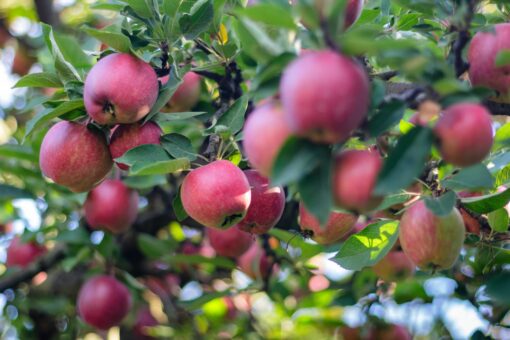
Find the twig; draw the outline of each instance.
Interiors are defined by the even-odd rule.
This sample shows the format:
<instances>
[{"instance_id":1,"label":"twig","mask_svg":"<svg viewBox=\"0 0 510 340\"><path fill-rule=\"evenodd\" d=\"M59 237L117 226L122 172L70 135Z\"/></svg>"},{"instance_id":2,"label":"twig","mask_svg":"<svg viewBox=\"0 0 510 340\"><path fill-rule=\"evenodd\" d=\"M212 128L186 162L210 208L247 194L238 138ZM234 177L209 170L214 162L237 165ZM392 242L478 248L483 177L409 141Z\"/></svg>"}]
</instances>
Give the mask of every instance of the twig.
<instances>
[{"instance_id":1,"label":"twig","mask_svg":"<svg viewBox=\"0 0 510 340\"><path fill-rule=\"evenodd\" d=\"M458 38L453 42L452 47L452 52L454 56L454 64L456 75L458 78L469 69L469 65L463 58L462 53L470 39L470 35L469 30L474 16L476 0L467 0L467 11L463 19L464 21L460 27L451 26L451 31L458 31Z\"/></svg>"}]
</instances>

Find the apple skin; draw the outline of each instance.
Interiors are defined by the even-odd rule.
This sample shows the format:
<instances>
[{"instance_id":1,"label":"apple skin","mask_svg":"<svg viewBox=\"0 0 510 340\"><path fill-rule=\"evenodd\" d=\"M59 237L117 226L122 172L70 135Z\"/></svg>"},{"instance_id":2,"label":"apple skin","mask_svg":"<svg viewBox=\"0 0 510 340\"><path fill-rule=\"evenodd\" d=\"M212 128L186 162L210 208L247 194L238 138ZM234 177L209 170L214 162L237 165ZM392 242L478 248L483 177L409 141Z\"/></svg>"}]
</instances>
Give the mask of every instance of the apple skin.
<instances>
[{"instance_id":1,"label":"apple skin","mask_svg":"<svg viewBox=\"0 0 510 340\"><path fill-rule=\"evenodd\" d=\"M510 49L510 23L502 23L494 26L495 32L478 32L471 41L468 53L468 60L470 65L469 72L469 77L473 86L483 86L497 91L498 93L496 100L504 102L510 102L510 65L505 65L497 68L495 61L498 54L504 50Z\"/></svg>"},{"instance_id":2,"label":"apple skin","mask_svg":"<svg viewBox=\"0 0 510 340\"><path fill-rule=\"evenodd\" d=\"M435 215L428 209L423 201L419 201L404 212L400 224L400 233L399 238L402 249L412 262L422 269L447 269L452 267L456 261L459 255L463 245L465 237L465 228L460 212L455 208L451 211L449 215L440 217Z\"/></svg>"},{"instance_id":3,"label":"apple skin","mask_svg":"<svg viewBox=\"0 0 510 340\"><path fill-rule=\"evenodd\" d=\"M407 256L403 251L392 250L382 259L376 264L372 268L374 272L378 277L387 282L399 281L413 275L415 271L415 266L411 260Z\"/></svg>"},{"instance_id":4,"label":"apple skin","mask_svg":"<svg viewBox=\"0 0 510 340\"><path fill-rule=\"evenodd\" d=\"M200 98L201 88L201 76L193 72L187 72L184 76L182 82L174 93L173 95L162 111L170 113L175 112L186 112L191 110L195 106L196 106ZM161 78L161 82L165 85L169 78L169 77L168 75Z\"/></svg>"},{"instance_id":5,"label":"apple skin","mask_svg":"<svg viewBox=\"0 0 510 340\"><path fill-rule=\"evenodd\" d=\"M162 129L155 123L150 121L144 124L139 123L118 125L113 132L111 136L109 148L113 159L121 157L129 150L141 145L150 144L160 144L160 138L162 134ZM120 163L116 163L119 168L123 170L128 170L130 166Z\"/></svg>"},{"instance_id":6,"label":"apple skin","mask_svg":"<svg viewBox=\"0 0 510 340\"><path fill-rule=\"evenodd\" d=\"M376 196L373 193L383 161L376 151L360 150L349 150L343 152L336 157L333 173L333 195L336 205L345 209L361 212L370 211L377 207L382 201L382 197Z\"/></svg>"},{"instance_id":7,"label":"apple skin","mask_svg":"<svg viewBox=\"0 0 510 340\"><path fill-rule=\"evenodd\" d=\"M486 108L479 104L471 103L459 103L451 106L447 108L439 119L434 129L439 145L439 150L443 159L447 162L460 167L467 167L479 163L487 157L493 144L493 134L491 117Z\"/></svg>"},{"instance_id":8,"label":"apple skin","mask_svg":"<svg viewBox=\"0 0 510 340\"><path fill-rule=\"evenodd\" d=\"M312 231L313 233L312 239L316 242L323 245L328 245L334 243L339 240L351 231L355 225L358 218L354 215L350 214L332 212L329 217L325 225L326 226L321 226L319 222L311 213L306 210L303 203L301 203L299 209L299 219L298 221L302 231Z\"/></svg>"},{"instance_id":9,"label":"apple skin","mask_svg":"<svg viewBox=\"0 0 510 340\"><path fill-rule=\"evenodd\" d=\"M270 177L275 160L282 146L291 134L290 129L285 119L284 114L279 104L271 103L267 103L256 108L247 118L243 131L244 138L243 143L244 150L251 166L259 171L263 176Z\"/></svg>"},{"instance_id":10,"label":"apple skin","mask_svg":"<svg viewBox=\"0 0 510 340\"><path fill-rule=\"evenodd\" d=\"M206 233L210 243L217 255L233 258L237 258L243 254L248 250L255 240L255 238L250 234L240 230L237 227L233 227L226 230L220 230L211 228L207 228Z\"/></svg>"},{"instance_id":11,"label":"apple skin","mask_svg":"<svg viewBox=\"0 0 510 340\"><path fill-rule=\"evenodd\" d=\"M385 327L372 328L368 335L367 340L412 340L412 336L409 333L406 328L400 325L389 325Z\"/></svg>"},{"instance_id":12,"label":"apple skin","mask_svg":"<svg viewBox=\"0 0 510 340\"><path fill-rule=\"evenodd\" d=\"M89 192L84 204L85 218L88 224L95 229L105 229L113 233L120 233L127 230L135 221L138 213L138 203L139 197L136 191L128 188L122 181L118 180L107 179L98 186Z\"/></svg>"},{"instance_id":13,"label":"apple skin","mask_svg":"<svg viewBox=\"0 0 510 340\"><path fill-rule=\"evenodd\" d=\"M101 275L90 279L82 286L78 295L77 305L79 314L86 323L101 330L106 330L119 324L122 320L129 312L132 302L131 295L126 286L111 276Z\"/></svg>"},{"instance_id":14,"label":"apple skin","mask_svg":"<svg viewBox=\"0 0 510 340\"><path fill-rule=\"evenodd\" d=\"M363 0L348 0L345 15L344 28L346 29L353 25L357 20L360 16L363 8Z\"/></svg>"},{"instance_id":15,"label":"apple skin","mask_svg":"<svg viewBox=\"0 0 510 340\"><path fill-rule=\"evenodd\" d=\"M183 206L188 215L205 226L212 228L226 229L236 224L246 216L251 200L251 194L250 185L243 171L229 161L223 160L218 160L191 171L185 178L181 187L181 198Z\"/></svg>"},{"instance_id":16,"label":"apple skin","mask_svg":"<svg viewBox=\"0 0 510 340\"><path fill-rule=\"evenodd\" d=\"M56 183L67 187L74 192L86 192L102 181L111 169L113 164L109 150L104 136L98 131L90 129L85 125L73 122L61 121L53 126L47 133L44 138L40 150L40 167L44 175L52 180Z\"/></svg>"},{"instance_id":17,"label":"apple skin","mask_svg":"<svg viewBox=\"0 0 510 340\"><path fill-rule=\"evenodd\" d=\"M159 325L159 323L154 317L150 311L146 306L138 311L133 329L133 331L136 340L145 340L155 339L157 338L147 335L146 327L155 327Z\"/></svg>"},{"instance_id":18,"label":"apple skin","mask_svg":"<svg viewBox=\"0 0 510 340\"><path fill-rule=\"evenodd\" d=\"M263 248L255 241L248 250L238 258L237 263L239 269L249 277L254 280L260 278L265 279L270 275L271 271L271 262L267 256Z\"/></svg>"},{"instance_id":19,"label":"apple skin","mask_svg":"<svg viewBox=\"0 0 510 340\"><path fill-rule=\"evenodd\" d=\"M114 53L103 58L94 65L85 80L83 96L86 110L90 117L100 124L106 125L135 123L147 115L156 101L159 90L159 82L156 74L149 64L129 54L123 53Z\"/></svg>"},{"instance_id":20,"label":"apple skin","mask_svg":"<svg viewBox=\"0 0 510 340\"><path fill-rule=\"evenodd\" d=\"M260 235L265 233L271 229L281 219L285 205L285 194L283 188L279 186L271 187L268 179L260 174L255 170L245 170L244 172L251 188L251 202L246 216L236 225L239 229L249 233Z\"/></svg>"},{"instance_id":21,"label":"apple skin","mask_svg":"<svg viewBox=\"0 0 510 340\"><path fill-rule=\"evenodd\" d=\"M46 253L46 248L34 242L22 243L20 237L16 236L12 240L7 250L7 258L6 263L7 267L18 267L25 268L31 264L37 258Z\"/></svg>"},{"instance_id":22,"label":"apple skin","mask_svg":"<svg viewBox=\"0 0 510 340\"><path fill-rule=\"evenodd\" d=\"M280 84L280 94L285 117L292 132L298 135L319 143L336 143L346 140L354 129L360 126L366 115L370 101L370 88L368 78L364 70L356 62L349 58L329 50L310 51L301 55L285 69Z\"/></svg>"}]
</instances>

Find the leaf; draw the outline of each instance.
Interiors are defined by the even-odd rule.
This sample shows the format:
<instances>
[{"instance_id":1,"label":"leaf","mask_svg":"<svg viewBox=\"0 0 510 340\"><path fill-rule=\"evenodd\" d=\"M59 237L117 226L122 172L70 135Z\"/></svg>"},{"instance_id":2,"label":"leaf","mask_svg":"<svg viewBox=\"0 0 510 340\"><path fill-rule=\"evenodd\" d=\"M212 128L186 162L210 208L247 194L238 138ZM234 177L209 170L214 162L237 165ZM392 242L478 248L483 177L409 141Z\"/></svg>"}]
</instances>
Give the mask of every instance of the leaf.
<instances>
[{"instance_id":1,"label":"leaf","mask_svg":"<svg viewBox=\"0 0 510 340\"><path fill-rule=\"evenodd\" d=\"M194 161L197 157L196 153L194 152L192 144L190 140L186 136L179 134L175 133L171 133L161 137L161 144L170 155L176 158L187 158L191 161Z\"/></svg>"},{"instance_id":2,"label":"leaf","mask_svg":"<svg viewBox=\"0 0 510 340\"><path fill-rule=\"evenodd\" d=\"M504 272L495 275L487 281L486 288L486 293L491 297L495 304L499 305L510 306L510 294L508 294L508 288L510 285L510 272Z\"/></svg>"},{"instance_id":3,"label":"leaf","mask_svg":"<svg viewBox=\"0 0 510 340\"><path fill-rule=\"evenodd\" d=\"M204 304L213 300L219 298L229 295L229 292L230 291L226 290L221 292L208 293L199 297L199 298L187 301L181 301L180 303L186 310L190 311L194 311L201 308Z\"/></svg>"},{"instance_id":4,"label":"leaf","mask_svg":"<svg viewBox=\"0 0 510 340\"><path fill-rule=\"evenodd\" d=\"M62 267L63 268L65 272L69 272L74 268L80 263L85 261L91 255L91 251L89 247L87 246L83 246L75 256L65 258L61 263Z\"/></svg>"},{"instance_id":5,"label":"leaf","mask_svg":"<svg viewBox=\"0 0 510 340\"><path fill-rule=\"evenodd\" d=\"M176 66L172 65L170 74L167 83L163 85L158 95L158 99L147 116L145 117L144 122L146 122L150 120L166 105L182 82L182 80L176 72ZM173 113L168 115L174 115Z\"/></svg>"},{"instance_id":6,"label":"leaf","mask_svg":"<svg viewBox=\"0 0 510 340\"><path fill-rule=\"evenodd\" d=\"M184 220L188 217L188 215L183 206L183 204L181 198L181 191L179 187L178 193L175 196L173 200L172 205L174 212L175 215L178 221L180 222Z\"/></svg>"},{"instance_id":7,"label":"leaf","mask_svg":"<svg viewBox=\"0 0 510 340\"><path fill-rule=\"evenodd\" d=\"M82 28L89 35L99 40L103 43L109 46L118 51L128 53L131 48L131 42L128 37L121 33L113 31L113 26L109 26L102 29L96 29L89 27Z\"/></svg>"},{"instance_id":8,"label":"leaf","mask_svg":"<svg viewBox=\"0 0 510 340\"><path fill-rule=\"evenodd\" d=\"M164 175L153 175L151 176L130 176L123 179L124 184L130 188L137 189L146 189L151 188L155 186L162 185L166 184L167 181Z\"/></svg>"},{"instance_id":9,"label":"leaf","mask_svg":"<svg viewBox=\"0 0 510 340\"><path fill-rule=\"evenodd\" d=\"M393 206L404 203L408 201L412 198L412 195L410 195L404 192L390 195L388 195L385 197L383 201L374 211L378 211L385 210Z\"/></svg>"},{"instance_id":10,"label":"leaf","mask_svg":"<svg viewBox=\"0 0 510 340\"><path fill-rule=\"evenodd\" d=\"M218 119L217 126L219 125L228 127L231 134L234 135L242 129L244 122L244 118L248 104L249 98L245 95L236 100L236 102Z\"/></svg>"},{"instance_id":11,"label":"leaf","mask_svg":"<svg viewBox=\"0 0 510 340\"><path fill-rule=\"evenodd\" d=\"M189 158L180 158L178 159L173 159L165 161L156 162L156 163L139 162L134 165L130 168L129 175L151 175L168 174L190 169L191 164Z\"/></svg>"},{"instance_id":12,"label":"leaf","mask_svg":"<svg viewBox=\"0 0 510 340\"><path fill-rule=\"evenodd\" d=\"M7 158L14 159L25 160L30 161L35 163L38 159L38 155L34 153L34 151L29 147L21 145L13 144L4 144L0 146L0 156Z\"/></svg>"},{"instance_id":13,"label":"leaf","mask_svg":"<svg viewBox=\"0 0 510 340\"><path fill-rule=\"evenodd\" d=\"M307 243L300 235L290 233L290 232L280 229L273 228L267 233L283 242L290 245L291 247L300 249L301 253L299 255L299 260L304 261L324 251L324 247L320 245L316 244Z\"/></svg>"},{"instance_id":14,"label":"leaf","mask_svg":"<svg viewBox=\"0 0 510 340\"><path fill-rule=\"evenodd\" d=\"M462 169L459 172L452 176L443 180L441 183L443 187L455 190L468 190L473 191L479 189L489 189L493 187L494 183L494 179L485 165L481 164L476 165Z\"/></svg>"},{"instance_id":15,"label":"leaf","mask_svg":"<svg viewBox=\"0 0 510 340\"><path fill-rule=\"evenodd\" d=\"M55 88L59 88L64 87L60 80L55 74L46 72L42 72L40 73L35 73L29 74L21 78L17 82L13 87L15 88L28 87L34 87Z\"/></svg>"},{"instance_id":16,"label":"leaf","mask_svg":"<svg viewBox=\"0 0 510 340\"><path fill-rule=\"evenodd\" d=\"M0 184L0 200L4 200L25 199L35 199L35 196L30 192L24 189L17 188L17 187L5 184Z\"/></svg>"},{"instance_id":17,"label":"leaf","mask_svg":"<svg viewBox=\"0 0 510 340\"><path fill-rule=\"evenodd\" d=\"M177 248L177 243L171 239L163 240L156 238L148 234L140 233L137 238L138 247L142 252L146 256L151 259L156 259L160 258L165 255Z\"/></svg>"},{"instance_id":18,"label":"leaf","mask_svg":"<svg viewBox=\"0 0 510 340\"><path fill-rule=\"evenodd\" d=\"M73 100L64 102L57 107L53 109L45 109L41 111L28 121L26 125L26 129L24 138L26 138L32 134L37 128L53 119L61 116L72 111L82 109L84 108L84 104L82 99Z\"/></svg>"},{"instance_id":19,"label":"leaf","mask_svg":"<svg viewBox=\"0 0 510 340\"><path fill-rule=\"evenodd\" d=\"M425 197L424 201L427 208L431 210L436 216L448 216L455 206L457 197L453 191L449 191L437 198L431 197Z\"/></svg>"},{"instance_id":20,"label":"leaf","mask_svg":"<svg viewBox=\"0 0 510 340\"><path fill-rule=\"evenodd\" d=\"M152 17L152 13L150 8L149 6L145 0L122 0L122 1L130 6L136 14L143 18L148 19Z\"/></svg>"},{"instance_id":21,"label":"leaf","mask_svg":"<svg viewBox=\"0 0 510 340\"><path fill-rule=\"evenodd\" d=\"M179 23L181 31L186 38L190 40L197 38L201 33L205 32L213 21L214 17L214 9L211 0L197 0L191 9L189 14L187 13L183 14L179 20Z\"/></svg>"},{"instance_id":22,"label":"leaf","mask_svg":"<svg viewBox=\"0 0 510 340\"><path fill-rule=\"evenodd\" d=\"M394 99L388 102L382 103L377 112L368 122L368 128L370 135L376 137L398 123L402 119L404 112L406 108L406 103L402 101Z\"/></svg>"},{"instance_id":23,"label":"leaf","mask_svg":"<svg viewBox=\"0 0 510 340\"><path fill-rule=\"evenodd\" d=\"M433 134L431 129L418 126L414 128L404 135L399 139L395 148L390 153L383 166L378 178L378 181L374 190L375 194L380 195L385 195L405 188L411 184L417 176L419 176L424 169L425 163L431 149L433 141Z\"/></svg>"},{"instance_id":24,"label":"leaf","mask_svg":"<svg viewBox=\"0 0 510 340\"><path fill-rule=\"evenodd\" d=\"M156 162L169 160L171 159L169 155L161 145L151 144L145 144L136 147L127 151L124 155L114 160L118 163L122 163L130 166L134 165L139 162L146 163L152 163Z\"/></svg>"},{"instance_id":25,"label":"leaf","mask_svg":"<svg viewBox=\"0 0 510 340\"><path fill-rule=\"evenodd\" d=\"M73 230L64 230L60 231L54 241L63 242L68 244L77 245L86 245L90 244L90 240L89 235L83 227L80 227Z\"/></svg>"},{"instance_id":26,"label":"leaf","mask_svg":"<svg viewBox=\"0 0 510 340\"><path fill-rule=\"evenodd\" d=\"M503 233L508 231L509 223L509 216L507 211L504 207L500 209L496 210L488 214L488 221L491 228L493 231Z\"/></svg>"},{"instance_id":27,"label":"leaf","mask_svg":"<svg viewBox=\"0 0 510 340\"><path fill-rule=\"evenodd\" d=\"M338 253L331 259L346 269L358 271L365 267L374 265L382 259L392 248L398 237L398 221L380 221L369 225L360 232L349 237L342 245Z\"/></svg>"},{"instance_id":28,"label":"leaf","mask_svg":"<svg viewBox=\"0 0 510 340\"><path fill-rule=\"evenodd\" d=\"M465 207L472 211L480 214L484 214L489 213L498 209L505 207L510 201L510 189L505 190L505 191L487 195L467 198L462 198L461 201Z\"/></svg>"},{"instance_id":29,"label":"leaf","mask_svg":"<svg viewBox=\"0 0 510 340\"><path fill-rule=\"evenodd\" d=\"M199 255L174 254L170 256L166 256L161 259L162 261L171 265L188 264L208 264L223 268L229 269L233 269L237 266L232 260L224 257L219 256L211 258L212 257L206 257Z\"/></svg>"},{"instance_id":30,"label":"leaf","mask_svg":"<svg viewBox=\"0 0 510 340\"><path fill-rule=\"evenodd\" d=\"M282 6L276 4L266 3L261 3L256 5L250 6L236 10L237 13L254 21L260 22L265 24L269 26L281 27L290 30L296 30L297 27L292 16L290 8L285 8Z\"/></svg>"},{"instance_id":31,"label":"leaf","mask_svg":"<svg viewBox=\"0 0 510 340\"><path fill-rule=\"evenodd\" d=\"M185 120L198 116L208 113L206 112L180 112L178 113L158 113L158 114L154 116L153 120L158 123L172 122L175 121Z\"/></svg>"}]
</instances>

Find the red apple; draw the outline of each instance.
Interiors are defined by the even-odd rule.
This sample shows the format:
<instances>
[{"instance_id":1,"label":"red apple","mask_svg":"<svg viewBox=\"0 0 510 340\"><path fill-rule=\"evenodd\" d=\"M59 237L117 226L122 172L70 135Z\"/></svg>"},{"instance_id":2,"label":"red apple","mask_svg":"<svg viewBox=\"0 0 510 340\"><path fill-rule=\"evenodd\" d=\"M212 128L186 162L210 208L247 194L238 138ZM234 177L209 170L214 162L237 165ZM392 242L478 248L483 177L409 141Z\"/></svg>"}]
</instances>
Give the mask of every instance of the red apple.
<instances>
[{"instance_id":1,"label":"red apple","mask_svg":"<svg viewBox=\"0 0 510 340\"><path fill-rule=\"evenodd\" d=\"M363 8L363 0L348 0L345 15L344 27L347 28L353 25L360 16Z\"/></svg>"},{"instance_id":2,"label":"red apple","mask_svg":"<svg viewBox=\"0 0 510 340\"><path fill-rule=\"evenodd\" d=\"M111 156L105 138L99 131L87 128L87 126L77 123L65 121L61 121L53 126L48 132L44 138L40 150L40 167L43 174L51 179L56 183L68 187L71 191L78 192L83 192L88 191L104 179L112 167L112 163Z\"/></svg>"},{"instance_id":3,"label":"red apple","mask_svg":"<svg viewBox=\"0 0 510 340\"><path fill-rule=\"evenodd\" d=\"M160 127L155 123L150 121L144 124L138 123L122 125L118 125L113 132L111 138L109 148L113 159L121 157L129 150L141 145L150 144L159 144L162 131ZM128 170L130 166L120 163L116 163L119 168L123 170Z\"/></svg>"},{"instance_id":4,"label":"red apple","mask_svg":"<svg viewBox=\"0 0 510 340\"><path fill-rule=\"evenodd\" d=\"M468 53L468 60L470 65L469 72L469 77L473 86L482 86L490 88L498 92L498 96L497 100L505 102L510 102L510 65L506 65L498 67L496 65L496 58L500 52L510 49L510 23L502 23L494 26L495 32L490 31L486 32L478 32L473 38L470 45Z\"/></svg>"},{"instance_id":5,"label":"red apple","mask_svg":"<svg viewBox=\"0 0 510 340\"><path fill-rule=\"evenodd\" d=\"M128 188L122 181L118 180L107 179L89 193L84 204L85 218L87 222L92 228L99 229L105 229L113 233L119 233L128 229L136 220L138 209L138 193L134 190Z\"/></svg>"},{"instance_id":6,"label":"red apple","mask_svg":"<svg viewBox=\"0 0 510 340\"><path fill-rule=\"evenodd\" d=\"M299 221L298 221L302 231L309 231L313 232L312 239L320 244L326 245L334 243L351 231L357 220L357 216L350 214L332 212L329 217L325 225L321 226L318 220L310 213L309 213L301 202L299 209Z\"/></svg>"},{"instance_id":7,"label":"red apple","mask_svg":"<svg viewBox=\"0 0 510 340\"><path fill-rule=\"evenodd\" d=\"M285 206L285 194L282 187L279 186L271 187L268 178L261 176L256 170L245 170L244 172L248 180L251 187L251 202L247 214L237 225L241 230L258 235L266 233L270 229L280 220Z\"/></svg>"},{"instance_id":8,"label":"red apple","mask_svg":"<svg viewBox=\"0 0 510 340\"><path fill-rule=\"evenodd\" d=\"M412 337L409 333L406 328L400 325L389 325L382 327L372 328L368 335L368 340L411 340Z\"/></svg>"},{"instance_id":9,"label":"red apple","mask_svg":"<svg viewBox=\"0 0 510 340\"><path fill-rule=\"evenodd\" d=\"M245 152L250 164L264 176L270 177L274 163L281 148L291 133L279 104L269 103L258 107L251 113L245 123L243 134L244 135L243 144Z\"/></svg>"},{"instance_id":10,"label":"red apple","mask_svg":"<svg viewBox=\"0 0 510 340\"><path fill-rule=\"evenodd\" d=\"M12 239L12 240L7 250L7 258L6 263L7 267L12 267L16 266L24 268L30 265L36 259L42 255L46 252L46 248L33 242L22 243L21 239L17 236Z\"/></svg>"},{"instance_id":11,"label":"red apple","mask_svg":"<svg viewBox=\"0 0 510 340\"><path fill-rule=\"evenodd\" d=\"M183 78L183 82L179 86L169 101L166 106L162 111L167 112L186 112L191 110L198 102L200 98L201 86L201 77L197 74L193 72L187 72ZM164 85L168 80L170 76L166 76L160 79Z\"/></svg>"},{"instance_id":12,"label":"red apple","mask_svg":"<svg viewBox=\"0 0 510 340\"><path fill-rule=\"evenodd\" d=\"M239 257L237 262L239 269L249 277L254 280L258 278L265 278L270 275L271 267L271 261L267 256L264 250L257 242L254 242L248 250L243 254Z\"/></svg>"},{"instance_id":13,"label":"red apple","mask_svg":"<svg viewBox=\"0 0 510 340\"><path fill-rule=\"evenodd\" d=\"M479 104L471 103L460 103L448 107L438 121L434 131L439 143L439 150L443 159L447 162L457 166L464 167L476 164L483 160L489 155L493 142L493 137L492 122L490 114L485 107Z\"/></svg>"},{"instance_id":14,"label":"red apple","mask_svg":"<svg viewBox=\"0 0 510 340\"><path fill-rule=\"evenodd\" d=\"M106 125L135 123L147 115L156 101L159 90L159 83L155 72L150 65L132 55L124 53L115 53L102 58L90 71L85 81L84 88L84 101L87 112L91 118L100 124Z\"/></svg>"},{"instance_id":15,"label":"red apple","mask_svg":"<svg viewBox=\"0 0 510 340\"><path fill-rule=\"evenodd\" d=\"M374 272L377 276L383 280L388 282L393 281L398 281L406 278L412 276L415 270L415 266L411 260L407 256L403 251L392 250L382 259L376 264L372 268Z\"/></svg>"},{"instance_id":16,"label":"red apple","mask_svg":"<svg viewBox=\"0 0 510 340\"><path fill-rule=\"evenodd\" d=\"M207 228L206 233L210 243L217 255L234 258L239 257L247 251L255 240L253 236L245 232L240 230L236 227L233 227L226 230L220 230L211 228Z\"/></svg>"},{"instance_id":17,"label":"red apple","mask_svg":"<svg viewBox=\"0 0 510 340\"><path fill-rule=\"evenodd\" d=\"M374 195L373 191L377 181L378 176L382 166L382 159L375 151L361 150L351 150L340 153L336 158L333 173L333 195L336 205L343 208L360 212L364 212L372 210L378 206L382 201L382 197Z\"/></svg>"},{"instance_id":18,"label":"red apple","mask_svg":"<svg viewBox=\"0 0 510 340\"><path fill-rule=\"evenodd\" d=\"M131 307L131 295L126 286L111 276L101 275L92 278L85 282L79 293L77 303L79 316L88 324L102 330L106 330L119 324L128 313Z\"/></svg>"},{"instance_id":19,"label":"red apple","mask_svg":"<svg viewBox=\"0 0 510 340\"><path fill-rule=\"evenodd\" d=\"M366 116L370 100L370 90L368 78L363 68L350 58L329 50L311 51L301 55L285 69L280 84L280 95L286 119L292 131L298 135L307 137L314 141L324 143L336 143L346 140L354 129L360 126Z\"/></svg>"},{"instance_id":20,"label":"red apple","mask_svg":"<svg viewBox=\"0 0 510 340\"><path fill-rule=\"evenodd\" d=\"M423 201L419 201L405 211L400 222L400 233L399 238L401 246L406 255L419 267L423 269L447 269L453 266L459 255L463 245L465 236L465 229L462 218L458 210L455 207L447 216L436 216L428 209Z\"/></svg>"},{"instance_id":21,"label":"red apple","mask_svg":"<svg viewBox=\"0 0 510 340\"><path fill-rule=\"evenodd\" d=\"M148 308L146 307L139 310L137 314L133 330L133 332L137 340L145 340L156 339L156 338L148 335L147 328L155 327L159 325L158 321L154 317Z\"/></svg>"},{"instance_id":22,"label":"red apple","mask_svg":"<svg viewBox=\"0 0 510 340\"><path fill-rule=\"evenodd\" d=\"M190 172L185 178L181 187L181 197L183 206L188 215L205 226L224 229L233 226L244 218L248 210L251 199L250 185L243 171L230 162L225 160L218 160L196 169Z\"/></svg>"}]
</instances>

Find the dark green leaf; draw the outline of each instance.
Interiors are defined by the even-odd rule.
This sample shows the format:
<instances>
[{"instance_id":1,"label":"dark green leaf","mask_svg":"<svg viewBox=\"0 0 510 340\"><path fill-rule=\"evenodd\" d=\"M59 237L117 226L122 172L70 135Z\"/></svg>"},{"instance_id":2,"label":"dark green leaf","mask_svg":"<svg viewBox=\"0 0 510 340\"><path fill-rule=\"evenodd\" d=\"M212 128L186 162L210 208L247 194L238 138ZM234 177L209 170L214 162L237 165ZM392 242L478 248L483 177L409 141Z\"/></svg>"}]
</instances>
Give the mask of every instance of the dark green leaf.
<instances>
[{"instance_id":1,"label":"dark green leaf","mask_svg":"<svg viewBox=\"0 0 510 340\"><path fill-rule=\"evenodd\" d=\"M156 102L147 116L145 117L144 122L148 121L158 113L169 101L181 83L183 78L180 78L176 71L176 66L172 64L170 75L166 84L161 88ZM170 116L175 114L169 114Z\"/></svg>"},{"instance_id":2,"label":"dark green leaf","mask_svg":"<svg viewBox=\"0 0 510 340\"><path fill-rule=\"evenodd\" d=\"M488 189L492 188L494 184L494 180L486 166L482 164L478 164L467 168L462 169L457 173L450 177L445 179L441 182L444 187L454 190L467 190Z\"/></svg>"},{"instance_id":3,"label":"dark green leaf","mask_svg":"<svg viewBox=\"0 0 510 340\"><path fill-rule=\"evenodd\" d=\"M24 189L21 189L10 185L4 184L0 184L0 200L26 199L34 199L35 197L32 193Z\"/></svg>"},{"instance_id":4,"label":"dark green leaf","mask_svg":"<svg viewBox=\"0 0 510 340\"><path fill-rule=\"evenodd\" d=\"M425 197L425 203L428 209L429 209L437 216L448 216L455 206L457 197L453 191L449 191L441 196L436 198L432 197Z\"/></svg>"},{"instance_id":5,"label":"dark green leaf","mask_svg":"<svg viewBox=\"0 0 510 340\"><path fill-rule=\"evenodd\" d=\"M175 241L169 239L163 240L156 238L148 234L140 233L137 238L137 243L139 248L145 255L151 259L155 259L160 258L176 249L177 245Z\"/></svg>"},{"instance_id":6,"label":"dark green leaf","mask_svg":"<svg viewBox=\"0 0 510 340\"><path fill-rule=\"evenodd\" d=\"M29 74L25 76L18 80L18 81L14 86L14 88L29 87L33 87L56 88L61 88L63 85L58 77L52 73L42 72L40 73L35 73Z\"/></svg>"},{"instance_id":7,"label":"dark green leaf","mask_svg":"<svg viewBox=\"0 0 510 340\"><path fill-rule=\"evenodd\" d=\"M161 144L169 154L175 158L187 158L191 161L193 161L198 157L194 151L190 140L186 136L179 134L175 133L171 133L161 137Z\"/></svg>"},{"instance_id":8,"label":"dark green leaf","mask_svg":"<svg viewBox=\"0 0 510 340\"><path fill-rule=\"evenodd\" d=\"M161 175L154 175L150 176L132 176L128 177L123 180L124 184L131 188L136 189L146 189L154 187L154 186L163 185L167 182L165 176Z\"/></svg>"},{"instance_id":9,"label":"dark green leaf","mask_svg":"<svg viewBox=\"0 0 510 340\"><path fill-rule=\"evenodd\" d=\"M379 108L377 113L369 120L368 124L368 128L370 135L376 137L398 123L402 119L404 112L406 108L406 104L399 100L392 100L382 104Z\"/></svg>"},{"instance_id":10,"label":"dark green leaf","mask_svg":"<svg viewBox=\"0 0 510 340\"><path fill-rule=\"evenodd\" d=\"M88 27L85 27L83 30L92 37L96 38L105 44L120 52L129 52L131 48L131 42L128 37L119 32L116 32L112 26L100 29L101 30Z\"/></svg>"},{"instance_id":11,"label":"dark green leaf","mask_svg":"<svg viewBox=\"0 0 510 340\"><path fill-rule=\"evenodd\" d=\"M480 214L488 213L504 207L510 202L510 188L504 191L488 195L466 198L460 199L464 206L471 210Z\"/></svg>"},{"instance_id":12,"label":"dark green leaf","mask_svg":"<svg viewBox=\"0 0 510 340\"><path fill-rule=\"evenodd\" d=\"M220 292L208 293L196 299L191 300L187 301L181 301L180 303L186 310L190 311L194 311L199 309L205 304L215 299L229 295L229 291L222 291L224 292Z\"/></svg>"},{"instance_id":13,"label":"dark green leaf","mask_svg":"<svg viewBox=\"0 0 510 340\"><path fill-rule=\"evenodd\" d=\"M510 294L508 294L508 288L510 285L510 272L505 272L496 275L489 279L487 283L486 289L486 293L490 296L495 304L499 305L510 306Z\"/></svg>"},{"instance_id":14,"label":"dark green leaf","mask_svg":"<svg viewBox=\"0 0 510 340\"><path fill-rule=\"evenodd\" d=\"M248 96L243 96L236 100L236 102L218 119L217 126L226 126L229 130L232 135L234 135L242 129L244 122L244 118L248 104Z\"/></svg>"},{"instance_id":15,"label":"dark green leaf","mask_svg":"<svg viewBox=\"0 0 510 340\"><path fill-rule=\"evenodd\" d=\"M187 39L191 40L196 38L203 32L207 30L209 26L213 21L214 17L214 9L211 0L197 0L191 9L189 14L187 13L183 14L179 20L179 23L181 31Z\"/></svg>"},{"instance_id":16,"label":"dark green leaf","mask_svg":"<svg viewBox=\"0 0 510 340\"><path fill-rule=\"evenodd\" d=\"M184 208L182 203L181 196L180 187L178 192L175 196L172 203L173 210L176 217L179 222L182 221L188 217L188 215Z\"/></svg>"}]
</instances>

